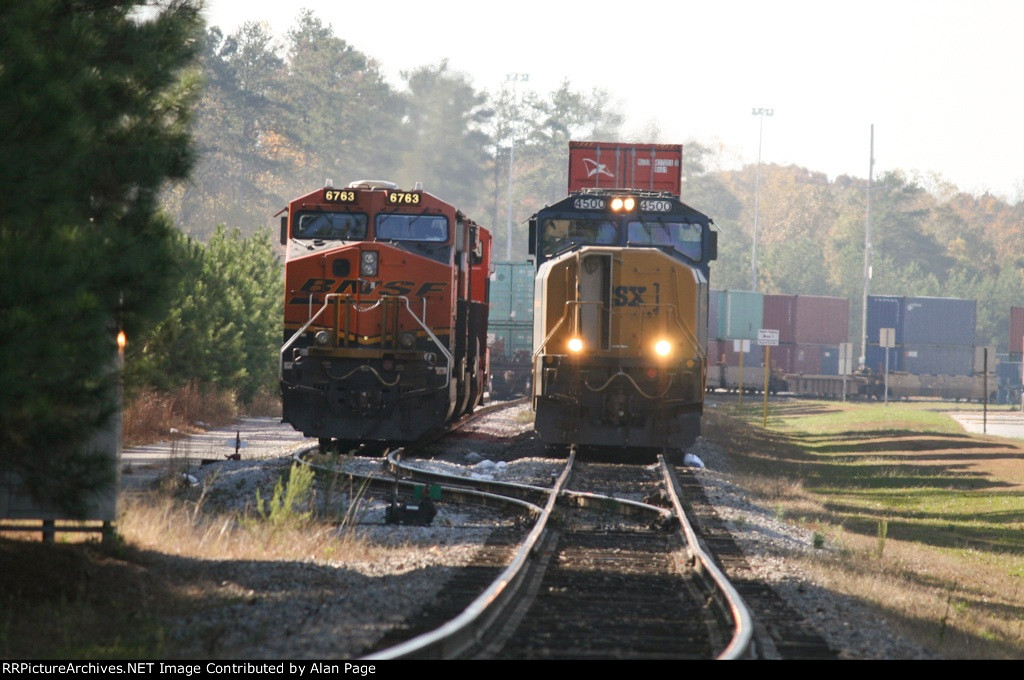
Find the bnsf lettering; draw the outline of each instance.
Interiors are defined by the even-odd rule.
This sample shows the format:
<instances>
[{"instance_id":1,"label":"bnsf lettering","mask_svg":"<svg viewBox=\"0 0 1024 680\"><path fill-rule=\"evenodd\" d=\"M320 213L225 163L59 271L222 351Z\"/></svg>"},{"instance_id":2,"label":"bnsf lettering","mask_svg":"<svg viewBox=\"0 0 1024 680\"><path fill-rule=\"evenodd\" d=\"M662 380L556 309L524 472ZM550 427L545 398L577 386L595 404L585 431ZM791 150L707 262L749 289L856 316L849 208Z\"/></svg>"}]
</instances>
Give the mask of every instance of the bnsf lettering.
<instances>
[{"instance_id":1,"label":"bnsf lettering","mask_svg":"<svg viewBox=\"0 0 1024 680\"><path fill-rule=\"evenodd\" d=\"M339 281L334 279L316 278L310 278L297 290L299 294L289 300L289 304L308 304L311 298L314 303L322 302L324 294L331 293L368 295L374 293L380 295L407 296L415 290L416 282L400 280L384 282L355 279L346 279ZM443 291L447 284L443 282L428 282L420 285L415 293L415 297L424 297L429 294Z\"/></svg>"},{"instance_id":2,"label":"bnsf lettering","mask_svg":"<svg viewBox=\"0 0 1024 680\"><path fill-rule=\"evenodd\" d=\"M334 292L352 294L358 293L363 294L369 294L378 286L379 282L375 281L369 281L354 279L345 279Z\"/></svg>"},{"instance_id":3,"label":"bnsf lettering","mask_svg":"<svg viewBox=\"0 0 1024 680\"><path fill-rule=\"evenodd\" d=\"M616 286L614 290L613 306L639 306L644 304L643 295L647 290L646 286Z\"/></svg>"},{"instance_id":4,"label":"bnsf lettering","mask_svg":"<svg viewBox=\"0 0 1024 680\"><path fill-rule=\"evenodd\" d=\"M407 295L411 292L414 282L406 281L395 281L385 283L380 286L379 293L383 295L389 295L402 296Z\"/></svg>"},{"instance_id":5,"label":"bnsf lettering","mask_svg":"<svg viewBox=\"0 0 1024 680\"><path fill-rule=\"evenodd\" d=\"M437 293L443 291L446 284L442 282L433 283L429 282L423 284L416 293L416 297L424 297L432 293Z\"/></svg>"},{"instance_id":6,"label":"bnsf lettering","mask_svg":"<svg viewBox=\"0 0 1024 680\"><path fill-rule=\"evenodd\" d=\"M299 289L302 291L313 295L330 292L331 286L336 282L332 279L311 278Z\"/></svg>"}]
</instances>

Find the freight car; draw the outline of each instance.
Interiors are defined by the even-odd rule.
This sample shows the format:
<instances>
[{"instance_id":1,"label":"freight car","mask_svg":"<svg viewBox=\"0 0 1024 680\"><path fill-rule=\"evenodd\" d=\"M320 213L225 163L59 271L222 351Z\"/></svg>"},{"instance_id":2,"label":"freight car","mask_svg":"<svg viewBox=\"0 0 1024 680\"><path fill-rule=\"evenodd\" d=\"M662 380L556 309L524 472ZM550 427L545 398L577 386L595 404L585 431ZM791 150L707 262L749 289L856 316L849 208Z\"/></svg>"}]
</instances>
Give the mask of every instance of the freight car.
<instances>
[{"instance_id":1,"label":"freight car","mask_svg":"<svg viewBox=\"0 0 1024 680\"><path fill-rule=\"evenodd\" d=\"M534 264L529 261L516 262L495 262L490 279L490 308L488 320L488 331L490 358L490 373L489 394L492 399L507 399L528 394L532 376Z\"/></svg>"},{"instance_id":2,"label":"freight car","mask_svg":"<svg viewBox=\"0 0 1024 680\"><path fill-rule=\"evenodd\" d=\"M1001 371L995 348L975 345L976 302L970 299L874 295L868 297L865 365L855 374L846 377L845 396L875 399L903 399L915 397L964 401L997 401L1004 392L1008 396L1014 394L1009 374ZM822 371L808 370L787 375L788 389L796 395L837 397L837 376ZM888 337L882 346L883 329Z\"/></svg>"},{"instance_id":3,"label":"freight car","mask_svg":"<svg viewBox=\"0 0 1024 680\"><path fill-rule=\"evenodd\" d=\"M537 212L529 221L530 251L536 261L533 375L532 391L536 433L549 445L665 450L675 456L699 436L707 370L707 320L709 264L717 255L717 236L709 217L680 201L681 145L634 145L570 142L569 196Z\"/></svg>"},{"instance_id":4,"label":"freight car","mask_svg":"<svg viewBox=\"0 0 1024 680\"><path fill-rule=\"evenodd\" d=\"M291 201L281 221L281 243L287 245L284 310L284 341L280 355L280 379L284 420L309 437L318 438L322 449L348 449L364 442L406 445L442 428L448 421L470 412L482 401L487 379L487 327L491 234L455 207L418 187L408 191L391 182L358 180L341 189L328 185Z\"/></svg>"}]
</instances>

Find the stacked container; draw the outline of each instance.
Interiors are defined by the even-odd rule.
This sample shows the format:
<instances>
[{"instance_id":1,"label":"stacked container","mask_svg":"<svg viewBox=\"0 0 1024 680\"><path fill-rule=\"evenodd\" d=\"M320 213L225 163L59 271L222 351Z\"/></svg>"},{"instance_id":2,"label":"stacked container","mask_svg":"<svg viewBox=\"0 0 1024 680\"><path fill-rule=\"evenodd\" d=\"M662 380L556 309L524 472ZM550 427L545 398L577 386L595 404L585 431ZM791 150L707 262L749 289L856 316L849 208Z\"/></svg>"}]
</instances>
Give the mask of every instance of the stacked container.
<instances>
[{"instance_id":1,"label":"stacked container","mask_svg":"<svg viewBox=\"0 0 1024 680\"><path fill-rule=\"evenodd\" d=\"M722 387L734 387L739 384L740 355L735 348L735 341L747 340L751 349L742 356L744 386L749 387L759 386L763 381L763 375L758 369L763 368L763 347L757 344L758 332L763 326L763 294L757 292L728 290L711 290L709 296L708 343L708 385Z\"/></svg>"},{"instance_id":2,"label":"stacked container","mask_svg":"<svg viewBox=\"0 0 1024 680\"><path fill-rule=\"evenodd\" d=\"M888 370L916 375L936 375L969 376L974 375L976 350L975 345L976 301L956 298L877 296L868 296L865 367L880 373L885 369L886 350L880 346L880 329L894 328L895 347L889 349Z\"/></svg>"},{"instance_id":3,"label":"stacked container","mask_svg":"<svg viewBox=\"0 0 1024 680\"><path fill-rule=\"evenodd\" d=\"M764 295L763 328L779 330L779 345L772 348L770 356L773 369L785 374L838 375L839 367L839 344L849 341L849 301L844 298L797 295Z\"/></svg>"},{"instance_id":4,"label":"stacked container","mask_svg":"<svg viewBox=\"0 0 1024 680\"><path fill-rule=\"evenodd\" d=\"M1008 350L1009 355L1007 360L1018 362L1022 360L1022 353L1024 353L1024 307L1010 307L1010 330Z\"/></svg>"},{"instance_id":5,"label":"stacked container","mask_svg":"<svg viewBox=\"0 0 1024 680\"><path fill-rule=\"evenodd\" d=\"M745 339L756 341L763 322L763 294L757 292L724 290L717 293L717 327L718 331L716 339L725 340Z\"/></svg>"},{"instance_id":6,"label":"stacked container","mask_svg":"<svg viewBox=\"0 0 1024 680\"><path fill-rule=\"evenodd\" d=\"M884 328L895 328L895 343L897 347L903 345L903 317L905 298L898 296L868 296L866 347L865 367L877 373L883 372L886 367L886 353L888 353L888 370L899 371L900 355L896 347L887 349L880 347L880 331Z\"/></svg>"},{"instance_id":7,"label":"stacked container","mask_svg":"<svg viewBox=\"0 0 1024 680\"><path fill-rule=\"evenodd\" d=\"M488 332L492 369L501 370L511 364L523 363L521 357L525 357L525 371L530 369L529 358L532 354L533 333L534 277L535 268L532 262L494 262L494 271L490 279L490 305L488 319Z\"/></svg>"}]
</instances>

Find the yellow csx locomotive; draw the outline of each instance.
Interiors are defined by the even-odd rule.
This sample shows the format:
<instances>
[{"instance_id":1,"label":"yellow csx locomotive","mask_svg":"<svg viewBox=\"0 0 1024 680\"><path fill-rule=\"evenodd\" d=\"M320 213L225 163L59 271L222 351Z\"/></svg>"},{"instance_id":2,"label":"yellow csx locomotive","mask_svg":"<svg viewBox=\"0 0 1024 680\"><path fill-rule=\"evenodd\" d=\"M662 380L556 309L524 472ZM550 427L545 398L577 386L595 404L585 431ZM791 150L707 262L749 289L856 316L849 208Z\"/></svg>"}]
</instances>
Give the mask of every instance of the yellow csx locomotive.
<instances>
[{"instance_id":1,"label":"yellow csx locomotive","mask_svg":"<svg viewBox=\"0 0 1024 680\"><path fill-rule=\"evenodd\" d=\"M675 193L587 187L538 212L530 221L530 247L537 266L534 317L533 396L536 432L546 444L659 450L675 458L699 436L705 394L709 263L717 257L717 234L707 216L681 202Z\"/></svg>"}]
</instances>

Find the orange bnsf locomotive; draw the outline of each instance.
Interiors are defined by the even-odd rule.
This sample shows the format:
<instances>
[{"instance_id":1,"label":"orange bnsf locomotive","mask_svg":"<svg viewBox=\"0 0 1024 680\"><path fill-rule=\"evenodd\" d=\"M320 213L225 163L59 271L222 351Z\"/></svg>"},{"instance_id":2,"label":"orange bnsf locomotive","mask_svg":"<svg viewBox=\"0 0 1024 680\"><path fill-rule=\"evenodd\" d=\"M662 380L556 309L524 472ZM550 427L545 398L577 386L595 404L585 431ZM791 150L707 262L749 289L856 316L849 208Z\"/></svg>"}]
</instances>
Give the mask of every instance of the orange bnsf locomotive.
<instances>
[{"instance_id":1,"label":"orange bnsf locomotive","mask_svg":"<svg viewBox=\"0 0 1024 680\"><path fill-rule=\"evenodd\" d=\"M681 145L631 145L570 142L569 197L536 213L530 220L531 253L536 256L533 399L536 431L546 444L655 449L675 455L692 444L700 432L707 365L706 344L710 262L717 257L717 234L707 216L679 201Z\"/></svg>"},{"instance_id":2,"label":"orange bnsf locomotive","mask_svg":"<svg viewBox=\"0 0 1024 680\"><path fill-rule=\"evenodd\" d=\"M339 190L328 186L291 201L281 223L281 240L286 246L284 334L280 370L284 420L309 437L318 437L322 450L346 450L362 443L409 444L442 427L449 421L471 411L482 401L487 375L487 321L491 234L451 205L420 189L402 190L391 182L359 181Z\"/></svg>"}]
</instances>

